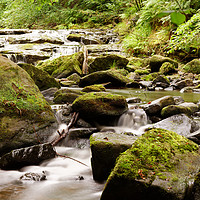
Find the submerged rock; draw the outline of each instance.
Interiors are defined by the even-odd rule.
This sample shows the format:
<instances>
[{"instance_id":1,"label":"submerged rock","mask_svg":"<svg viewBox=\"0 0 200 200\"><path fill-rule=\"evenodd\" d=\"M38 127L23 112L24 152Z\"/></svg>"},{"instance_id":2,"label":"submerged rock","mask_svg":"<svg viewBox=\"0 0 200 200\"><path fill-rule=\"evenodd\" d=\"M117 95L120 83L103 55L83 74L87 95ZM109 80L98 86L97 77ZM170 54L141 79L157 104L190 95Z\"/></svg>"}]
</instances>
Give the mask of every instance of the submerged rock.
<instances>
[{"instance_id":1,"label":"submerged rock","mask_svg":"<svg viewBox=\"0 0 200 200\"><path fill-rule=\"evenodd\" d=\"M188 139L173 132L161 129L153 129L148 131L135 141L132 147L120 155L113 170L108 178L108 179L101 197L101 200L108 200L112 199L119 200L123 199L130 200L134 199L137 200L161 200L159 199L168 200L180 200L187 199L191 193L188 194L189 187L194 180L198 173L199 169L200 156L198 152L199 146Z\"/></svg>"},{"instance_id":2,"label":"submerged rock","mask_svg":"<svg viewBox=\"0 0 200 200\"><path fill-rule=\"evenodd\" d=\"M41 163L43 161L47 159L54 158L56 154L51 144L39 144L41 145L37 145L25 148L17 149L11 151L11 152L4 155L0 158L0 168L3 169L19 169L25 166L30 165L37 165Z\"/></svg>"}]
</instances>

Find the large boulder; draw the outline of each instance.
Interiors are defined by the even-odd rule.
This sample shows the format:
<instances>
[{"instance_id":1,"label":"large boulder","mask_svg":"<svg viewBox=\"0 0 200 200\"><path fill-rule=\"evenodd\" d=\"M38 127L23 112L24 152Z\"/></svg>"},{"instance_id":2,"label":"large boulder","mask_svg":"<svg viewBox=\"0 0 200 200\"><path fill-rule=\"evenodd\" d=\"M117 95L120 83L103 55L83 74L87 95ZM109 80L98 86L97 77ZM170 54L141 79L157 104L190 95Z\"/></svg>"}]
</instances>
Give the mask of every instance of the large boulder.
<instances>
[{"instance_id":1,"label":"large boulder","mask_svg":"<svg viewBox=\"0 0 200 200\"><path fill-rule=\"evenodd\" d=\"M167 57L164 57L159 55L155 55L153 56L149 59L150 63L149 63L151 70L151 72L158 72L163 64L163 63L168 62L168 63L172 63L175 67L176 68L178 67L178 63L175 61Z\"/></svg>"},{"instance_id":2,"label":"large boulder","mask_svg":"<svg viewBox=\"0 0 200 200\"><path fill-rule=\"evenodd\" d=\"M130 82L130 79L129 79L124 76L117 70L108 70L106 71L102 71L94 72L88 75L87 75L80 80L79 86L82 87L83 87L96 84L108 83L110 83L105 86L109 87L122 87L126 86L126 84Z\"/></svg>"},{"instance_id":3,"label":"large boulder","mask_svg":"<svg viewBox=\"0 0 200 200\"><path fill-rule=\"evenodd\" d=\"M56 121L55 117L51 108L42 95L32 79L30 77L27 72L20 67L16 64L4 57L0 56L0 118L0 155L14 149L28 146L39 143L36 135L40 135L40 140L44 141L51 133Z\"/></svg>"},{"instance_id":4,"label":"large boulder","mask_svg":"<svg viewBox=\"0 0 200 200\"><path fill-rule=\"evenodd\" d=\"M48 143L46 144L34 145L34 146L18 149L13 150L10 152L4 155L0 158L0 168L3 169L19 169L22 167L29 165L37 165L41 163L42 161L53 158L56 156L56 153L52 145Z\"/></svg>"},{"instance_id":5,"label":"large boulder","mask_svg":"<svg viewBox=\"0 0 200 200\"><path fill-rule=\"evenodd\" d=\"M188 63L183 67L184 71L188 72L189 73L200 74L200 60L199 59L195 59L193 60Z\"/></svg>"},{"instance_id":6,"label":"large boulder","mask_svg":"<svg viewBox=\"0 0 200 200\"><path fill-rule=\"evenodd\" d=\"M187 199L190 194L189 187L194 180L198 173L199 169L200 156L198 152L199 146L188 139L173 132L162 129L151 129L145 133L137 140L135 142L132 147L120 155L115 166L108 179L101 197L101 200L108 200L112 199L119 200L123 199L130 200L134 199L139 200L180 200Z\"/></svg>"},{"instance_id":7,"label":"large boulder","mask_svg":"<svg viewBox=\"0 0 200 200\"><path fill-rule=\"evenodd\" d=\"M173 85L175 88L180 90L181 89L185 87L192 86L194 85L192 80L190 79L184 79L186 80L182 80L178 81L174 84Z\"/></svg>"},{"instance_id":8,"label":"large boulder","mask_svg":"<svg viewBox=\"0 0 200 200\"><path fill-rule=\"evenodd\" d=\"M82 66L84 57L82 52L79 52L72 55L63 56L56 58L52 60L48 60L44 62L38 64L36 67L43 70L47 72L51 75L56 78L65 78L73 74L73 73L82 74Z\"/></svg>"},{"instance_id":9,"label":"large boulder","mask_svg":"<svg viewBox=\"0 0 200 200\"><path fill-rule=\"evenodd\" d=\"M103 181L107 179L111 171L114 167L117 157L123 152L130 148L137 138L136 136L129 136L124 134L120 134L109 132L97 132L99 133L94 133L90 138L90 143L92 155L91 161L92 167L93 176L94 180L99 181Z\"/></svg>"},{"instance_id":10,"label":"large boulder","mask_svg":"<svg viewBox=\"0 0 200 200\"><path fill-rule=\"evenodd\" d=\"M56 78L51 77L48 73L42 70L37 68L33 65L24 63L20 63L22 64L19 64L19 66L28 72L28 73L34 81L37 86L38 86L41 91L44 90L48 89L53 87L60 88L60 84L54 79Z\"/></svg>"},{"instance_id":11,"label":"large boulder","mask_svg":"<svg viewBox=\"0 0 200 200\"><path fill-rule=\"evenodd\" d=\"M95 120L99 122L108 122L112 120L112 118L114 118L118 117L128 109L127 103L125 97L124 97L120 95L114 95L110 93L102 92L92 92L86 94L79 97L73 102L72 107L75 112L79 112L82 117L86 119L89 119L95 121Z\"/></svg>"},{"instance_id":12,"label":"large boulder","mask_svg":"<svg viewBox=\"0 0 200 200\"><path fill-rule=\"evenodd\" d=\"M112 54L110 55L104 56L100 56L91 61L90 62L88 70L90 74L91 73L93 72L107 70L114 67L115 68L125 68L129 61L125 57L118 55Z\"/></svg>"}]
</instances>

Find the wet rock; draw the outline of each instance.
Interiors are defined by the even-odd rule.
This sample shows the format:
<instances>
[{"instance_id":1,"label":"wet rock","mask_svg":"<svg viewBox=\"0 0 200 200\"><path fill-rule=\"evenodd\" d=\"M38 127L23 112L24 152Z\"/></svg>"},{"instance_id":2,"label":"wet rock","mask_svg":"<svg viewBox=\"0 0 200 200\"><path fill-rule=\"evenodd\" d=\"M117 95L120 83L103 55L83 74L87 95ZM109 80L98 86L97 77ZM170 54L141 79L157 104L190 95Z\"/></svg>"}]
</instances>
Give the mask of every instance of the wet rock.
<instances>
[{"instance_id":1,"label":"wet rock","mask_svg":"<svg viewBox=\"0 0 200 200\"><path fill-rule=\"evenodd\" d=\"M192 195L191 195L193 200L197 200L200 199L200 171L195 179L194 184L192 190Z\"/></svg>"},{"instance_id":2,"label":"wet rock","mask_svg":"<svg viewBox=\"0 0 200 200\"><path fill-rule=\"evenodd\" d=\"M141 81L139 82L142 88L148 88L152 86L152 81Z\"/></svg>"},{"instance_id":3,"label":"wet rock","mask_svg":"<svg viewBox=\"0 0 200 200\"><path fill-rule=\"evenodd\" d=\"M196 131L200 128L198 124L193 120L184 114L177 114L179 115L174 115L163 120L159 122L154 124L153 127L156 128L161 128L178 133L178 134L186 137L192 133Z\"/></svg>"},{"instance_id":4,"label":"wet rock","mask_svg":"<svg viewBox=\"0 0 200 200\"><path fill-rule=\"evenodd\" d=\"M112 199L119 200L123 199L130 200L134 199L138 200L155 199L153 200L168 199L175 200L187 198L191 195L191 192L187 195L189 185L193 182L197 175L199 170L200 155L198 154L199 146L188 139L173 132L161 129L153 129L146 132L133 143L132 147L120 155L113 170L107 180L100 200L108 200Z\"/></svg>"},{"instance_id":5,"label":"wet rock","mask_svg":"<svg viewBox=\"0 0 200 200\"><path fill-rule=\"evenodd\" d=\"M108 71L104 71L94 72L90 74L83 77L80 81L79 87L83 87L96 84L103 84L110 83L105 86L108 87L124 87L128 82L132 82L129 79L124 76L117 70L106 70Z\"/></svg>"},{"instance_id":6,"label":"wet rock","mask_svg":"<svg viewBox=\"0 0 200 200\"><path fill-rule=\"evenodd\" d=\"M173 86L177 89L181 89L185 87L192 86L193 86L193 81L190 79L185 79L187 80L183 80L176 82Z\"/></svg>"},{"instance_id":7,"label":"wet rock","mask_svg":"<svg viewBox=\"0 0 200 200\"><path fill-rule=\"evenodd\" d=\"M127 104L125 97L124 97L120 95L114 95L110 93L102 92L92 92L83 95L79 97L73 102L72 107L75 112L79 112L83 119L89 119L93 121L103 122L106 123L110 122L114 118L119 116L126 111L128 107Z\"/></svg>"},{"instance_id":8,"label":"wet rock","mask_svg":"<svg viewBox=\"0 0 200 200\"><path fill-rule=\"evenodd\" d=\"M106 91L106 88L104 86L100 84L95 84L97 85L92 85L84 87L82 90L82 92L102 92Z\"/></svg>"},{"instance_id":9,"label":"wet rock","mask_svg":"<svg viewBox=\"0 0 200 200\"><path fill-rule=\"evenodd\" d=\"M141 103L143 101L138 97L131 97L126 99L127 103Z\"/></svg>"},{"instance_id":10,"label":"wet rock","mask_svg":"<svg viewBox=\"0 0 200 200\"><path fill-rule=\"evenodd\" d=\"M4 155L0 158L0 168L3 169L19 169L22 167L29 165L37 165L41 163L43 161L47 159L50 159L55 157L56 153L54 150L52 145L50 144L42 144L38 145L35 145L30 147L13 150L11 152Z\"/></svg>"},{"instance_id":11,"label":"wet rock","mask_svg":"<svg viewBox=\"0 0 200 200\"><path fill-rule=\"evenodd\" d=\"M93 133L97 131L97 128L72 128L74 129L70 129L69 134L69 135L68 139L72 139L85 138L89 138Z\"/></svg>"},{"instance_id":12,"label":"wet rock","mask_svg":"<svg viewBox=\"0 0 200 200\"><path fill-rule=\"evenodd\" d=\"M29 33L31 32L31 30L25 29L1 29L0 31L0 35L17 35Z\"/></svg>"},{"instance_id":13,"label":"wet rock","mask_svg":"<svg viewBox=\"0 0 200 200\"><path fill-rule=\"evenodd\" d=\"M198 59L193 59L193 60L186 64L183 68L186 72L196 74L200 74L200 60Z\"/></svg>"},{"instance_id":14,"label":"wet rock","mask_svg":"<svg viewBox=\"0 0 200 200\"><path fill-rule=\"evenodd\" d=\"M149 63L151 70L151 72L158 72L160 69L163 63L167 62L173 64L175 67L176 68L178 67L178 63L175 61L167 57L164 57L159 55L155 55L150 58L150 63Z\"/></svg>"},{"instance_id":15,"label":"wet rock","mask_svg":"<svg viewBox=\"0 0 200 200\"><path fill-rule=\"evenodd\" d=\"M0 101L0 155L15 149L32 145L39 143L35 134L39 135L41 142L45 141L48 136L53 130L57 128L56 120L52 110L48 103L45 100L43 96L34 82L30 77L27 72L13 62L2 56L0 56L0 94L1 92Z\"/></svg>"},{"instance_id":16,"label":"wet rock","mask_svg":"<svg viewBox=\"0 0 200 200\"><path fill-rule=\"evenodd\" d=\"M191 140L199 145L200 145L200 129L188 135L187 138Z\"/></svg>"},{"instance_id":17,"label":"wet rock","mask_svg":"<svg viewBox=\"0 0 200 200\"><path fill-rule=\"evenodd\" d=\"M129 61L125 57L118 55L112 54L114 55L100 56L96 58L92 61L91 60L88 69L89 73L94 73L92 72L108 70L113 67L118 68L123 68L127 65Z\"/></svg>"},{"instance_id":18,"label":"wet rock","mask_svg":"<svg viewBox=\"0 0 200 200\"><path fill-rule=\"evenodd\" d=\"M42 63L39 63L36 67L43 70L47 72L51 75L56 78L65 78L73 74L73 73L82 74L81 67L82 69L83 59L83 53L81 52L79 52L72 55L67 56L63 56L56 58L52 60L48 60Z\"/></svg>"},{"instance_id":19,"label":"wet rock","mask_svg":"<svg viewBox=\"0 0 200 200\"><path fill-rule=\"evenodd\" d=\"M139 82L135 81L132 81L128 83L127 82L126 87L131 88L140 88L141 87Z\"/></svg>"},{"instance_id":20,"label":"wet rock","mask_svg":"<svg viewBox=\"0 0 200 200\"><path fill-rule=\"evenodd\" d=\"M159 75L153 80L152 85L153 85L157 87L161 87L166 88L170 85L169 79L168 81L167 77L160 75Z\"/></svg>"},{"instance_id":21,"label":"wet rock","mask_svg":"<svg viewBox=\"0 0 200 200\"><path fill-rule=\"evenodd\" d=\"M41 172L43 173L30 173L32 172L26 173L22 176L20 178L21 181L41 181L46 180L46 175L44 171Z\"/></svg>"},{"instance_id":22,"label":"wet rock","mask_svg":"<svg viewBox=\"0 0 200 200\"><path fill-rule=\"evenodd\" d=\"M67 80L75 82L75 84L79 84L81 78L77 73L73 73L73 74L67 77Z\"/></svg>"},{"instance_id":23,"label":"wet rock","mask_svg":"<svg viewBox=\"0 0 200 200\"><path fill-rule=\"evenodd\" d=\"M192 113L194 113L198 111L199 110L199 106L197 104L190 102L186 102L179 104L179 105L187 108L191 110Z\"/></svg>"},{"instance_id":24,"label":"wet rock","mask_svg":"<svg viewBox=\"0 0 200 200\"><path fill-rule=\"evenodd\" d=\"M60 88L60 84L52 77L46 72L42 70L37 68L34 66L30 64L21 63L20 65L19 63L19 66L28 72L28 73L34 81L37 86L38 86L40 90L45 90L49 88L54 88L52 87Z\"/></svg>"},{"instance_id":25,"label":"wet rock","mask_svg":"<svg viewBox=\"0 0 200 200\"><path fill-rule=\"evenodd\" d=\"M182 97L180 96L175 96L173 97L176 105L180 105L178 104L184 103L184 101Z\"/></svg>"},{"instance_id":26,"label":"wet rock","mask_svg":"<svg viewBox=\"0 0 200 200\"><path fill-rule=\"evenodd\" d=\"M147 104L142 106L145 111L148 115L154 115L159 113L162 109L163 108L166 106L170 105L174 105L175 104L174 99L172 96L165 96L163 97L158 99L151 102L149 103L151 104Z\"/></svg>"},{"instance_id":27,"label":"wet rock","mask_svg":"<svg viewBox=\"0 0 200 200\"><path fill-rule=\"evenodd\" d=\"M50 103L51 104L53 104L54 95L58 90L58 88L50 88L46 90L44 90L41 92L43 95L46 101Z\"/></svg>"},{"instance_id":28,"label":"wet rock","mask_svg":"<svg viewBox=\"0 0 200 200\"><path fill-rule=\"evenodd\" d=\"M90 138L90 143L92 154L92 160L91 158L93 176L94 180L98 181L102 181L106 180L114 166L117 157L123 152L130 148L137 138L137 137L119 134L107 132L101 132L97 133L94 133Z\"/></svg>"}]
</instances>

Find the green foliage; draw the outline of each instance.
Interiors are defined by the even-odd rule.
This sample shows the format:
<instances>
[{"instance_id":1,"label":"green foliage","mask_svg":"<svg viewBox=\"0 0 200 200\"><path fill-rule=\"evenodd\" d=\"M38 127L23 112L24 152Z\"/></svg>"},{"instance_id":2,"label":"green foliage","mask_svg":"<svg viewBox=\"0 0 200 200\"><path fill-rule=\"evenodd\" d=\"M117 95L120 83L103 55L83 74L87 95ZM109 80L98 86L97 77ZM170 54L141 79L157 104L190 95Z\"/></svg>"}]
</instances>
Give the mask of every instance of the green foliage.
<instances>
[{"instance_id":1,"label":"green foliage","mask_svg":"<svg viewBox=\"0 0 200 200\"><path fill-rule=\"evenodd\" d=\"M196 55L200 54L199 53L200 42L199 37L200 39L200 13L196 13L198 14L193 15L193 17L185 23L184 24L179 26L172 37L171 38L169 46L169 53L173 53L176 51L182 51L188 54L188 53L192 53Z\"/></svg>"},{"instance_id":2,"label":"green foliage","mask_svg":"<svg viewBox=\"0 0 200 200\"><path fill-rule=\"evenodd\" d=\"M177 25L177 26L183 23L184 21L185 23L186 17L185 15L180 13L181 12L173 12L173 14L172 12L170 16L171 18L171 22Z\"/></svg>"}]
</instances>

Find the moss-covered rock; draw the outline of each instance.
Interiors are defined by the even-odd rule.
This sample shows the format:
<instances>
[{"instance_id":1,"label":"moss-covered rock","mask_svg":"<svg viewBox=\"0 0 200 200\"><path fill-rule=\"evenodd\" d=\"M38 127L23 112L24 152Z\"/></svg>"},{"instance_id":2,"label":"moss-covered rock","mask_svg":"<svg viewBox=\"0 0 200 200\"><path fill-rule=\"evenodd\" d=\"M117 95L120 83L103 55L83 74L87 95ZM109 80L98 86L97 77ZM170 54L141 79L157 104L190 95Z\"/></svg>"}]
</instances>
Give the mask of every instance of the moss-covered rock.
<instances>
[{"instance_id":1,"label":"moss-covered rock","mask_svg":"<svg viewBox=\"0 0 200 200\"><path fill-rule=\"evenodd\" d=\"M50 135L51 133L47 127L51 128L50 127L56 120L50 106L46 101L35 84L26 71L11 61L4 57L0 55L0 119L0 152L3 153L11 150L15 148L23 147L34 144L39 143L37 139L34 132L37 134L48 134L44 131L48 131ZM44 135L40 135L42 141L45 137Z\"/></svg>"},{"instance_id":2,"label":"moss-covered rock","mask_svg":"<svg viewBox=\"0 0 200 200\"><path fill-rule=\"evenodd\" d=\"M94 180L101 181L106 180L108 177L111 171L114 167L116 160L117 157L123 152L130 148L137 138L136 136L130 136L122 134L113 133L107 132L101 132L97 133L94 133L90 138L90 143L92 155L92 159L91 160L93 176Z\"/></svg>"},{"instance_id":3,"label":"moss-covered rock","mask_svg":"<svg viewBox=\"0 0 200 200\"><path fill-rule=\"evenodd\" d=\"M134 71L136 73L140 75L146 75L150 73L150 69L138 69Z\"/></svg>"},{"instance_id":4,"label":"moss-covered rock","mask_svg":"<svg viewBox=\"0 0 200 200\"><path fill-rule=\"evenodd\" d=\"M108 200L112 199L119 200L123 199L130 200L134 199L139 200L161 200L159 199L168 200L181 200L186 198L188 187L194 180L199 170L200 155L198 154L199 146L188 139L173 132L161 129L151 129L145 133L134 143L132 147L123 153L121 155L118 159L116 164L108 179L101 197L101 200Z\"/></svg>"},{"instance_id":5,"label":"moss-covered rock","mask_svg":"<svg viewBox=\"0 0 200 200\"><path fill-rule=\"evenodd\" d=\"M193 113L192 112L191 109L180 105L171 105L164 107L161 111L161 116L164 118L170 117L170 116L183 113L189 116Z\"/></svg>"},{"instance_id":6,"label":"moss-covered rock","mask_svg":"<svg viewBox=\"0 0 200 200\"><path fill-rule=\"evenodd\" d=\"M159 71L163 74L166 75L172 74L176 72L176 68L175 70L176 67L174 63L166 62L164 62L161 66Z\"/></svg>"},{"instance_id":7,"label":"moss-covered rock","mask_svg":"<svg viewBox=\"0 0 200 200\"><path fill-rule=\"evenodd\" d=\"M126 111L128 107L127 104L125 97L124 97L120 95L114 95L110 93L102 92L92 92L86 94L79 97L73 102L72 106L73 110L80 113L83 118L89 119L95 121L95 120L99 122L107 122L111 121L113 120L111 119L119 116Z\"/></svg>"},{"instance_id":8,"label":"moss-covered rock","mask_svg":"<svg viewBox=\"0 0 200 200\"><path fill-rule=\"evenodd\" d=\"M176 67L174 68L178 68L178 63L175 61L167 57L164 57L159 55L155 55L150 58L150 63L149 63L151 70L151 72L158 72L163 63L167 62L171 63Z\"/></svg>"},{"instance_id":9,"label":"moss-covered rock","mask_svg":"<svg viewBox=\"0 0 200 200\"><path fill-rule=\"evenodd\" d=\"M192 86L194 85L192 80L190 79L184 79L186 80L181 80L175 83L174 86L175 88L180 90L181 89L185 87Z\"/></svg>"},{"instance_id":10,"label":"moss-covered rock","mask_svg":"<svg viewBox=\"0 0 200 200\"><path fill-rule=\"evenodd\" d=\"M77 84L79 84L81 78L77 73L73 73L73 74L67 77L67 80L75 82Z\"/></svg>"},{"instance_id":11,"label":"moss-covered rock","mask_svg":"<svg viewBox=\"0 0 200 200\"><path fill-rule=\"evenodd\" d=\"M200 74L200 60L199 59L195 59L186 64L183 68L184 71L189 73Z\"/></svg>"},{"instance_id":12,"label":"moss-covered rock","mask_svg":"<svg viewBox=\"0 0 200 200\"><path fill-rule=\"evenodd\" d=\"M106 89L103 85L99 84L95 84L97 85L92 85L84 87L82 90L84 92L102 92L106 91Z\"/></svg>"},{"instance_id":13,"label":"moss-covered rock","mask_svg":"<svg viewBox=\"0 0 200 200\"><path fill-rule=\"evenodd\" d=\"M80 82L79 86L82 87L83 87L96 84L109 83L107 86L108 87L124 87L127 83L131 82L130 79L129 79L121 74L118 70L108 70L106 71L102 71L94 72L90 74L87 75L80 80Z\"/></svg>"},{"instance_id":14,"label":"moss-covered rock","mask_svg":"<svg viewBox=\"0 0 200 200\"><path fill-rule=\"evenodd\" d=\"M53 102L57 104L62 104L71 103L69 104L73 103L74 100L78 97L83 94L82 92L68 89L61 89L57 91L54 95L54 97Z\"/></svg>"},{"instance_id":15,"label":"moss-covered rock","mask_svg":"<svg viewBox=\"0 0 200 200\"><path fill-rule=\"evenodd\" d=\"M48 60L44 62L38 64L36 67L43 70L47 72L51 75L56 78L65 78L69 76L74 73L81 74L82 74L81 68L82 68L83 61L84 57L82 52L79 52L72 55L63 56L56 58L52 60Z\"/></svg>"},{"instance_id":16,"label":"moss-covered rock","mask_svg":"<svg viewBox=\"0 0 200 200\"><path fill-rule=\"evenodd\" d=\"M37 86L38 86L40 90L45 90L49 88L55 87L60 88L60 84L52 77L46 72L42 70L37 68L33 65L24 63L20 63L22 64L19 64L19 66L28 72L28 73L34 81Z\"/></svg>"},{"instance_id":17,"label":"moss-covered rock","mask_svg":"<svg viewBox=\"0 0 200 200\"><path fill-rule=\"evenodd\" d=\"M127 65L129 61L125 57L118 55L113 54L105 56L100 56L96 58L92 61L91 60L88 69L89 73L94 73L92 72L107 70L111 68L123 68Z\"/></svg>"}]
</instances>

